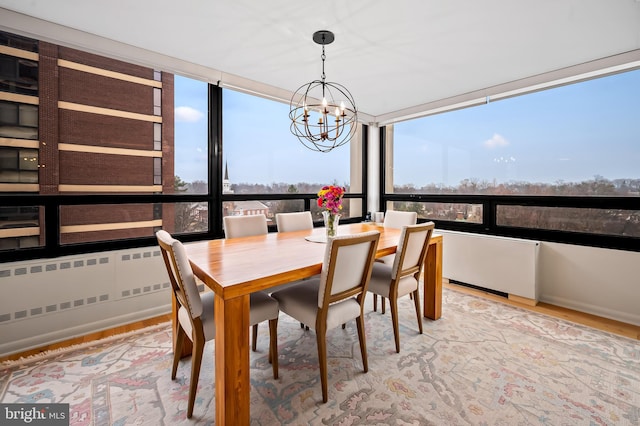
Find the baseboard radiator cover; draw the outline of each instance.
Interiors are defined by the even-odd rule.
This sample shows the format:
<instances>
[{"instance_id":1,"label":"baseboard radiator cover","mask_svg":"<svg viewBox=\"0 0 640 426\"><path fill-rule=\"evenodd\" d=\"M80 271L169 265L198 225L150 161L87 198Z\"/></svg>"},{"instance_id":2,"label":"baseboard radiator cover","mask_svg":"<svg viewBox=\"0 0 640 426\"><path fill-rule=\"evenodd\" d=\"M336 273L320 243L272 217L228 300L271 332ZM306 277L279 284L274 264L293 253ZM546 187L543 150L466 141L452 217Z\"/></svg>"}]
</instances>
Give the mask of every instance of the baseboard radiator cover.
<instances>
[{"instance_id":1,"label":"baseboard radiator cover","mask_svg":"<svg viewBox=\"0 0 640 426\"><path fill-rule=\"evenodd\" d=\"M437 232L443 235L443 276L451 281L460 283L505 294L510 298L528 304L536 304L539 299L538 286L538 257L540 242L538 241L443 230Z\"/></svg>"},{"instance_id":2,"label":"baseboard radiator cover","mask_svg":"<svg viewBox=\"0 0 640 426\"><path fill-rule=\"evenodd\" d=\"M5 296L0 299L0 356L6 355L31 349L170 312L171 306L171 288L158 246L47 259L0 264L0 290Z\"/></svg>"}]
</instances>

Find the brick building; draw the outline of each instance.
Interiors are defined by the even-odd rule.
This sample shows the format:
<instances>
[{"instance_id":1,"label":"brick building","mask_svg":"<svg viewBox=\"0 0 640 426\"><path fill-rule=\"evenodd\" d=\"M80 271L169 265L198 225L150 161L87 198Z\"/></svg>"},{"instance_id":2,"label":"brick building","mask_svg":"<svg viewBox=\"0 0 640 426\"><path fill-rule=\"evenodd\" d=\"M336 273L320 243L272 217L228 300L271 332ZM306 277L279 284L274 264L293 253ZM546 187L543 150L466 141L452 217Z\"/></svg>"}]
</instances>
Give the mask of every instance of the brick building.
<instances>
[{"instance_id":1,"label":"brick building","mask_svg":"<svg viewBox=\"0 0 640 426\"><path fill-rule=\"evenodd\" d=\"M9 193L70 194L146 194L174 192L174 95L173 74L7 33L0 32L0 192ZM60 209L60 243L64 244L148 236L161 227L171 232L173 227L173 205L135 204L121 205L65 205ZM43 244L43 207L0 206L0 249L21 248Z\"/></svg>"}]
</instances>

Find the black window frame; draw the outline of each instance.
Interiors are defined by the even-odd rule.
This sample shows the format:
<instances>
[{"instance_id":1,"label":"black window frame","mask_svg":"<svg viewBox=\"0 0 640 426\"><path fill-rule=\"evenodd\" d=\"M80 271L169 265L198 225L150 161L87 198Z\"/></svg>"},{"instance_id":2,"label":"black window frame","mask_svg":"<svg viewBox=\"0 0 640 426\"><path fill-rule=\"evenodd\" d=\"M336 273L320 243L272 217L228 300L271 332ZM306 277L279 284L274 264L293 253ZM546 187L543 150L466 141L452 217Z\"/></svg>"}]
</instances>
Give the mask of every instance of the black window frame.
<instances>
[{"instance_id":1,"label":"black window frame","mask_svg":"<svg viewBox=\"0 0 640 426\"><path fill-rule=\"evenodd\" d=\"M95 252L110 251L158 245L155 236L127 239L68 244L62 245L60 241L60 211L63 206L82 205L151 204L176 203L208 203L208 231L178 234L181 241L188 242L220 238L224 237L222 226L222 205L223 201L256 200L304 199L305 210L310 210L311 204L317 198L317 194L222 194L223 173L222 154L223 150L222 129L223 122L222 109L222 88L216 85L208 84L209 107L208 124L208 143L209 155L208 178L209 182L207 194L92 194L74 195L70 194L46 195L31 193L0 193L0 205L17 207L40 206L44 208L44 220L41 226L44 233L44 244L40 246L14 250L0 251L0 263L57 257ZM367 198L367 126L363 124L362 145L362 192L345 194L346 198L361 198L365 206ZM344 223L356 222L365 218L354 217L343 220ZM269 231L275 231L275 225Z\"/></svg>"}]
</instances>

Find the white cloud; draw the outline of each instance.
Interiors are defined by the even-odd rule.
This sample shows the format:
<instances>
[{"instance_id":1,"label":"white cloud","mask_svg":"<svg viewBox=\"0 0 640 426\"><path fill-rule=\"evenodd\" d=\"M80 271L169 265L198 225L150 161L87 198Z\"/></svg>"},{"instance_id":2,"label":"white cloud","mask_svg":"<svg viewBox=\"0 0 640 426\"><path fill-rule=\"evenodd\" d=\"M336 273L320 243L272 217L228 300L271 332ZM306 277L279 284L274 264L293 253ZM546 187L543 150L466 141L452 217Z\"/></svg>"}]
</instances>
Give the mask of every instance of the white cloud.
<instances>
[{"instance_id":1,"label":"white cloud","mask_svg":"<svg viewBox=\"0 0 640 426\"><path fill-rule=\"evenodd\" d=\"M196 122L205 117L203 113L193 108L186 106L180 106L175 108L175 120L183 122Z\"/></svg>"},{"instance_id":2,"label":"white cloud","mask_svg":"<svg viewBox=\"0 0 640 426\"><path fill-rule=\"evenodd\" d=\"M484 142L484 146L490 149L507 146L510 144L508 140L505 139L502 135L495 133L492 137Z\"/></svg>"}]
</instances>

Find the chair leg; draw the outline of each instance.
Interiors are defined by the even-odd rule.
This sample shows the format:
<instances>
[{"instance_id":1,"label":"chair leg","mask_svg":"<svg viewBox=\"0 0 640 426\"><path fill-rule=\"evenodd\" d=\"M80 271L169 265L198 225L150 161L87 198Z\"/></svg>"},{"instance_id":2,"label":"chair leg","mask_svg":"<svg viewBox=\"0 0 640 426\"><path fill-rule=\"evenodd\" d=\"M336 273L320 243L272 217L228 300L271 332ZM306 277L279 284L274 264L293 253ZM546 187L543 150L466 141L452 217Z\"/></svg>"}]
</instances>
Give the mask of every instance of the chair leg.
<instances>
[{"instance_id":1,"label":"chair leg","mask_svg":"<svg viewBox=\"0 0 640 426\"><path fill-rule=\"evenodd\" d=\"M187 418L191 418L192 416L199 377L205 341L203 337L202 339L195 338L193 348L192 359L191 374L189 390L189 396L187 414Z\"/></svg>"},{"instance_id":2,"label":"chair leg","mask_svg":"<svg viewBox=\"0 0 640 426\"><path fill-rule=\"evenodd\" d=\"M363 369L365 373L368 372L368 360L366 344L366 335L364 325L364 319L362 313L356 320L361 352L362 359L363 365Z\"/></svg>"},{"instance_id":3,"label":"chair leg","mask_svg":"<svg viewBox=\"0 0 640 426\"><path fill-rule=\"evenodd\" d=\"M382 307L381 310L382 314L385 314L386 310L386 298L382 297L381 298L381 303Z\"/></svg>"},{"instance_id":4,"label":"chair leg","mask_svg":"<svg viewBox=\"0 0 640 426\"><path fill-rule=\"evenodd\" d=\"M252 351L254 351L254 353L257 349L257 342L258 328L258 324L254 324L252 327Z\"/></svg>"},{"instance_id":5,"label":"chair leg","mask_svg":"<svg viewBox=\"0 0 640 426\"><path fill-rule=\"evenodd\" d=\"M326 343L326 325L322 325L324 326L317 327L316 332L318 352L318 357L320 370L322 391L323 403L326 403L328 400L328 385L327 383L328 379L327 366Z\"/></svg>"},{"instance_id":6,"label":"chair leg","mask_svg":"<svg viewBox=\"0 0 640 426\"><path fill-rule=\"evenodd\" d=\"M394 335L396 350L398 354L400 351L399 328L398 318L398 314L397 297L390 296L389 302L390 302L391 313Z\"/></svg>"},{"instance_id":7,"label":"chair leg","mask_svg":"<svg viewBox=\"0 0 640 426\"><path fill-rule=\"evenodd\" d=\"M377 294L373 294L373 311L376 312L377 310L377 303L378 299L377 298Z\"/></svg>"},{"instance_id":8,"label":"chair leg","mask_svg":"<svg viewBox=\"0 0 640 426\"><path fill-rule=\"evenodd\" d=\"M270 339L269 360L272 364L273 374L274 379L278 379L278 359L277 336L277 329L278 319L276 318L269 321Z\"/></svg>"},{"instance_id":9,"label":"chair leg","mask_svg":"<svg viewBox=\"0 0 640 426\"><path fill-rule=\"evenodd\" d=\"M420 334L423 334L423 326L422 319L420 313L421 308L420 305L419 295L418 290L416 290L412 293L415 306L417 319L418 323L419 331Z\"/></svg>"},{"instance_id":10,"label":"chair leg","mask_svg":"<svg viewBox=\"0 0 640 426\"><path fill-rule=\"evenodd\" d=\"M182 349L184 341L185 333L182 327L178 323L174 337L173 347L174 355L173 364L172 368L171 379L174 380L176 376L178 364L181 357Z\"/></svg>"}]
</instances>

